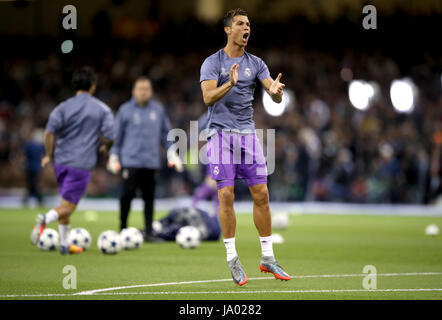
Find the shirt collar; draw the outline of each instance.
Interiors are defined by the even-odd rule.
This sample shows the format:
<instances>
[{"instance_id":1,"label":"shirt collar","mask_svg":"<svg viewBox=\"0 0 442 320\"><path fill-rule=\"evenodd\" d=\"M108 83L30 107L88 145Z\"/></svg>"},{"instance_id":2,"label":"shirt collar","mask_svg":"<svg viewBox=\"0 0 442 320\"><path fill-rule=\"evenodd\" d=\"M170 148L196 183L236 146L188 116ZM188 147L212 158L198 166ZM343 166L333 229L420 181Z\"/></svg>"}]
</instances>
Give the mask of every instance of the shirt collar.
<instances>
[{"instance_id":1,"label":"shirt collar","mask_svg":"<svg viewBox=\"0 0 442 320\"><path fill-rule=\"evenodd\" d=\"M150 103L152 98L147 101L145 105L141 106L138 104L134 97L132 97L130 101L131 101L132 105L133 105L138 108L144 108L149 107Z\"/></svg>"}]
</instances>

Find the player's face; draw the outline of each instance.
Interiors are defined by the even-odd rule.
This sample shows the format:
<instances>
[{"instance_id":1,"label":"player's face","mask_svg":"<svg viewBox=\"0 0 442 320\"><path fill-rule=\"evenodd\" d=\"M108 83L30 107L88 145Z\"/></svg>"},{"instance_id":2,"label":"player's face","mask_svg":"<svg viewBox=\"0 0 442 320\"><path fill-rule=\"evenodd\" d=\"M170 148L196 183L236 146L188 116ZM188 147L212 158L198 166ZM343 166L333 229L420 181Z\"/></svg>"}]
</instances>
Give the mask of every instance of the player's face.
<instances>
[{"instance_id":1,"label":"player's face","mask_svg":"<svg viewBox=\"0 0 442 320\"><path fill-rule=\"evenodd\" d=\"M233 17L232 23L231 27L228 28L228 35L231 40L233 40L233 42L241 47L245 47L247 45L250 35L251 31L250 24L249 20L247 16L239 15Z\"/></svg>"},{"instance_id":2,"label":"player's face","mask_svg":"<svg viewBox=\"0 0 442 320\"><path fill-rule=\"evenodd\" d=\"M151 82L147 80L140 80L142 81L137 81L133 89L132 93L136 101L140 104L144 104L151 98L152 94L152 89Z\"/></svg>"}]
</instances>

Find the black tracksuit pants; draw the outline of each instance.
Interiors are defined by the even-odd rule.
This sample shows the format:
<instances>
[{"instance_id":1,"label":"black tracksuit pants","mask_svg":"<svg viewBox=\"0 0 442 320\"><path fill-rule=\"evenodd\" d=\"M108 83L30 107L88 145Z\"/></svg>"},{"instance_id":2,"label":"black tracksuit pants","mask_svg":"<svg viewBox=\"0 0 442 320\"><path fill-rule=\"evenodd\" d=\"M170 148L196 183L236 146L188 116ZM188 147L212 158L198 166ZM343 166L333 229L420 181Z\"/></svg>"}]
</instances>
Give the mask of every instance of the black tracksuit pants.
<instances>
[{"instance_id":1,"label":"black tracksuit pants","mask_svg":"<svg viewBox=\"0 0 442 320\"><path fill-rule=\"evenodd\" d=\"M120 199L120 229L127 228L127 222L131 206L131 202L136 196L136 191L140 188L143 201L144 201L144 216L146 235L152 235L152 225L154 209L155 179L155 170L144 168L122 168L121 174L123 183L121 196Z\"/></svg>"}]
</instances>

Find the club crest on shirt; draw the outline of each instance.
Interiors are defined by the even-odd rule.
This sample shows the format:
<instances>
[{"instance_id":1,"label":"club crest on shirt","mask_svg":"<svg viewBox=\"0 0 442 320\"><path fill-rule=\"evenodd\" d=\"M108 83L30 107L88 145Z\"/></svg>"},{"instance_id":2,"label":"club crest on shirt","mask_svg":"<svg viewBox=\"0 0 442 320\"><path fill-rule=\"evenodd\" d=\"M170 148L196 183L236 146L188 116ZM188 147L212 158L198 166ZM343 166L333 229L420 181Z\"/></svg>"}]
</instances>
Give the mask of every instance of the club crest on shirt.
<instances>
[{"instance_id":1,"label":"club crest on shirt","mask_svg":"<svg viewBox=\"0 0 442 320\"><path fill-rule=\"evenodd\" d=\"M149 117L150 115L150 119L152 120L156 120L157 117L155 112L153 111L151 111Z\"/></svg>"},{"instance_id":2,"label":"club crest on shirt","mask_svg":"<svg viewBox=\"0 0 442 320\"><path fill-rule=\"evenodd\" d=\"M222 67L221 70L221 75L224 76L228 75L228 73L224 67Z\"/></svg>"},{"instance_id":3,"label":"club crest on shirt","mask_svg":"<svg viewBox=\"0 0 442 320\"><path fill-rule=\"evenodd\" d=\"M251 72L250 68L245 68L244 73L246 77L250 77L251 76Z\"/></svg>"}]
</instances>

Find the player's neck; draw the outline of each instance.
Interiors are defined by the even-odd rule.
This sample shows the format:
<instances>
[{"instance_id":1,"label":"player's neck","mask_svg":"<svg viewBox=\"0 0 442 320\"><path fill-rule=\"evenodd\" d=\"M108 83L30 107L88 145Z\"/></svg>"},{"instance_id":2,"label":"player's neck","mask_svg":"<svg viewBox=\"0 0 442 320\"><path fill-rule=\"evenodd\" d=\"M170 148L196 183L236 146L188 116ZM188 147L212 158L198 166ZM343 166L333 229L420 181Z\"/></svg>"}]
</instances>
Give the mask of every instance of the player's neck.
<instances>
[{"instance_id":1,"label":"player's neck","mask_svg":"<svg viewBox=\"0 0 442 320\"><path fill-rule=\"evenodd\" d=\"M238 45L234 43L228 42L224 48L224 52L226 53L229 58L234 58L239 57L244 54L245 50L245 47L243 46L238 46Z\"/></svg>"},{"instance_id":2,"label":"player's neck","mask_svg":"<svg viewBox=\"0 0 442 320\"><path fill-rule=\"evenodd\" d=\"M90 94L90 92L85 90L78 90L76 93L77 96L81 94L86 94L84 93Z\"/></svg>"}]
</instances>

